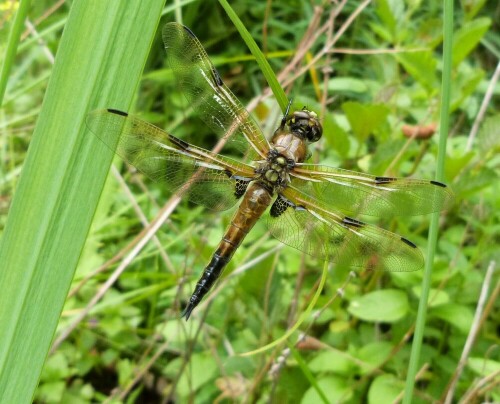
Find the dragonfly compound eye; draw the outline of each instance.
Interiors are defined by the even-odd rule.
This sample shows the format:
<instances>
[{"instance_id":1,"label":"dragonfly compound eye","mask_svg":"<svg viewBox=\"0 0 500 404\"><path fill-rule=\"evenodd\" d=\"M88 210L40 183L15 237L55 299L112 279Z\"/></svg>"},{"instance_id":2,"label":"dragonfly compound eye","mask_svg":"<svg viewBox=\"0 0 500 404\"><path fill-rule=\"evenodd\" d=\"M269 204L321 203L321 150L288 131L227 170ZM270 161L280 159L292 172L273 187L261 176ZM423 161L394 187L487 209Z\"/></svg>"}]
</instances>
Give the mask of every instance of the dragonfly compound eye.
<instances>
[{"instance_id":1,"label":"dragonfly compound eye","mask_svg":"<svg viewBox=\"0 0 500 404\"><path fill-rule=\"evenodd\" d=\"M318 120L315 118L316 119L311 119L309 123L309 129L306 136L308 141L311 142L317 142L322 136L322 127Z\"/></svg>"}]
</instances>

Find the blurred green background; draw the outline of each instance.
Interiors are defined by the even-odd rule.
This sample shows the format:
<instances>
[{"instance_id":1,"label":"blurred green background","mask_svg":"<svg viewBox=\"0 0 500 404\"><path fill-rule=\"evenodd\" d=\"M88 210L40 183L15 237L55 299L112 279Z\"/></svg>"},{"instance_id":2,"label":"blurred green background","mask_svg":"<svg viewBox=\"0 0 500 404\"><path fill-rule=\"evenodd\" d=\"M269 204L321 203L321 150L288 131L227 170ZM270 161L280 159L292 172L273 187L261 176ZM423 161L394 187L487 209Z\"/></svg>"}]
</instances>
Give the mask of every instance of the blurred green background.
<instances>
[{"instance_id":1,"label":"blurred green background","mask_svg":"<svg viewBox=\"0 0 500 404\"><path fill-rule=\"evenodd\" d=\"M38 402L237 402L316 403L326 396L327 402L386 403L402 398L423 271L412 273L373 273L331 269L312 318L306 320L290 339L265 353L239 356L280 338L305 310L319 281L323 263L282 244L270 236L263 223L258 223L235 255L218 286L196 310L188 323L180 320L180 312L230 220L232 212L215 214L182 200L152 241L145 246L102 298L68 336L61 338L81 309L86 307L137 241L136 236L167 202L169 195L161 184L151 183L116 159L100 200L56 334L58 347L48 356L35 397ZM294 105L306 106L323 116L324 138L313 150L312 161L373 174L433 179L436 165L440 91L443 11L440 2L404 1L345 2L246 0L230 4L268 59ZM500 308L497 298L500 287L498 271L487 279L487 267L498 262L500 237L499 147L500 143L499 85L493 79L500 57L500 5L495 1L462 1L456 4L451 93L451 120L445 174L457 198L454 208L442 214L420 367L414 392L414 402L436 402L447 395L468 337L478 334L463 359L465 365L453 390L456 398L465 402L500 401ZM186 1L167 4L150 51L132 112L195 145L210 147L216 139L185 101L165 63L160 27L168 21L179 21L191 28L200 40L228 86L252 112L267 135L271 135L282 116L255 61L221 6L216 1ZM27 17L34 28L23 35L0 114L0 229L4 226L71 3L42 1L34 2ZM370 221L410 239L425 250L429 216ZM17 2L5 1L0 2L0 55L4 47ZM477 322L473 321L482 288L487 288Z\"/></svg>"}]
</instances>

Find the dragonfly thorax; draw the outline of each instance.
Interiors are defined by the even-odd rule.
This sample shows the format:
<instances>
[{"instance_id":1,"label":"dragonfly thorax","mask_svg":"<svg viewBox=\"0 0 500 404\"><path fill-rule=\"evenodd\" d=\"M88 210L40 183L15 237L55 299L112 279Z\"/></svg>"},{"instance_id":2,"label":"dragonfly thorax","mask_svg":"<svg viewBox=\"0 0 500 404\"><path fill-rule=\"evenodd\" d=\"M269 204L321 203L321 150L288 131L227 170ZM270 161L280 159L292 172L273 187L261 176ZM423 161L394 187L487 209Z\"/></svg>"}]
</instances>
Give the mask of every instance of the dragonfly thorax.
<instances>
[{"instance_id":1,"label":"dragonfly thorax","mask_svg":"<svg viewBox=\"0 0 500 404\"><path fill-rule=\"evenodd\" d=\"M263 160L259 162L255 170L259 177L260 182L264 184L269 189L276 190L278 191L286 187L286 185L290 182L289 171L295 164L295 160L284 156L276 149L271 149L266 160Z\"/></svg>"}]
</instances>

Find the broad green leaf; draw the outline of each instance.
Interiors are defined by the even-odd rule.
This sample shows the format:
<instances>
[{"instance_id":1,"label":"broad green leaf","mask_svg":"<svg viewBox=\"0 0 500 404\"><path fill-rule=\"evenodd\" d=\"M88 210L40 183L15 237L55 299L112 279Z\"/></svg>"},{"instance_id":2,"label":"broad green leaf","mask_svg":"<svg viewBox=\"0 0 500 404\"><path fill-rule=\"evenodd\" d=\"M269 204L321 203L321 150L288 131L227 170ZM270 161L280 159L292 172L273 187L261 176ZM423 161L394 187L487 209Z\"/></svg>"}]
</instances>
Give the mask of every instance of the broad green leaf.
<instances>
[{"instance_id":1,"label":"broad green leaf","mask_svg":"<svg viewBox=\"0 0 500 404\"><path fill-rule=\"evenodd\" d=\"M320 353L314 358L309 362L308 366L311 371L315 373L334 373L342 375L348 375L352 370L354 366L353 359L349 359L346 354L333 351L325 351Z\"/></svg>"},{"instance_id":2,"label":"broad green leaf","mask_svg":"<svg viewBox=\"0 0 500 404\"><path fill-rule=\"evenodd\" d=\"M466 105L471 105L466 102L471 95L476 91L483 80L485 74L482 69L472 68L465 64L461 64L456 70L454 81L451 91L451 101L450 112L453 112L459 108L465 109ZM474 107L472 114L475 115L477 112Z\"/></svg>"},{"instance_id":3,"label":"broad green leaf","mask_svg":"<svg viewBox=\"0 0 500 404\"><path fill-rule=\"evenodd\" d=\"M433 307L438 306L442 304L448 303L450 300L449 294L446 291L437 289L430 289L428 301L429 307ZM421 294L421 286L416 286L412 288L412 290L416 297L420 298Z\"/></svg>"},{"instance_id":4,"label":"broad green leaf","mask_svg":"<svg viewBox=\"0 0 500 404\"><path fill-rule=\"evenodd\" d=\"M349 77L336 77L329 80L328 85L328 89L332 91L334 96L336 93L343 92L365 93L368 91L368 87L364 81L360 79Z\"/></svg>"},{"instance_id":5,"label":"broad green leaf","mask_svg":"<svg viewBox=\"0 0 500 404\"><path fill-rule=\"evenodd\" d=\"M499 179L498 170L494 170L487 167L483 167L480 169L470 169L465 171L459 179L454 185L454 188L462 197L469 196L480 191L485 188L489 187Z\"/></svg>"},{"instance_id":6,"label":"broad green leaf","mask_svg":"<svg viewBox=\"0 0 500 404\"><path fill-rule=\"evenodd\" d=\"M452 56L453 65L455 66L467 57L467 56L477 45L491 25L491 19L487 17L483 17L466 23L454 33Z\"/></svg>"},{"instance_id":7,"label":"broad green leaf","mask_svg":"<svg viewBox=\"0 0 500 404\"><path fill-rule=\"evenodd\" d=\"M346 102L342 104L342 108L348 120L352 130L360 142L363 141L371 134L383 124L384 124L389 113L389 109L385 105L371 104L363 104L356 102Z\"/></svg>"},{"instance_id":8,"label":"broad green leaf","mask_svg":"<svg viewBox=\"0 0 500 404\"><path fill-rule=\"evenodd\" d=\"M379 144L374 154L366 161L367 165L364 169L372 173L384 173L387 167L393 163L394 159L401 151L405 144L406 140L401 137L401 138L388 141ZM408 151L405 155L411 154Z\"/></svg>"},{"instance_id":9,"label":"broad green leaf","mask_svg":"<svg viewBox=\"0 0 500 404\"><path fill-rule=\"evenodd\" d=\"M208 353L201 353L192 355L189 366L185 370L180 379L177 391L181 396L188 396L191 391L196 391L216 376L217 367L216 363L213 359L213 356Z\"/></svg>"},{"instance_id":10,"label":"broad green leaf","mask_svg":"<svg viewBox=\"0 0 500 404\"><path fill-rule=\"evenodd\" d=\"M329 400L329 403L342 402L348 401L352 397L353 393L351 384L339 377L329 376L318 380L318 384ZM317 404L323 402L314 387L310 387L304 395L301 401L301 404Z\"/></svg>"},{"instance_id":11,"label":"broad green leaf","mask_svg":"<svg viewBox=\"0 0 500 404\"><path fill-rule=\"evenodd\" d=\"M432 309L430 312L430 315L439 318L455 327L465 334L469 332L473 319L473 315L471 310L465 306L453 303L448 303L450 304L441 305Z\"/></svg>"},{"instance_id":12,"label":"broad green leaf","mask_svg":"<svg viewBox=\"0 0 500 404\"><path fill-rule=\"evenodd\" d=\"M70 373L66 356L62 353L58 352L48 358L46 365L44 369L42 381L46 382L54 382L65 378L70 376Z\"/></svg>"},{"instance_id":13,"label":"broad green leaf","mask_svg":"<svg viewBox=\"0 0 500 404\"><path fill-rule=\"evenodd\" d=\"M396 28L396 19L392 11L388 0L380 0L375 3L376 5L376 10L377 14L382 21L386 29L388 29L393 36ZM391 39L394 40L394 38Z\"/></svg>"},{"instance_id":14,"label":"broad green leaf","mask_svg":"<svg viewBox=\"0 0 500 404\"><path fill-rule=\"evenodd\" d=\"M395 56L402 65L404 69L430 93L434 93L439 87L439 84L436 73L437 67L437 62L431 51L421 51L423 52L406 53L402 53Z\"/></svg>"},{"instance_id":15,"label":"broad green leaf","mask_svg":"<svg viewBox=\"0 0 500 404\"><path fill-rule=\"evenodd\" d=\"M368 404L390 403L394 402L404 388L403 383L392 375L388 374L379 376L371 383L370 388L368 394Z\"/></svg>"},{"instance_id":16,"label":"broad green leaf","mask_svg":"<svg viewBox=\"0 0 500 404\"><path fill-rule=\"evenodd\" d=\"M483 377L496 373L496 374L500 373L500 362L490 359L479 357L470 357L467 362L467 366L477 374Z\"/></svg>"},{"instance_id":17,"label":"broad green leaf","mask_svg":"<svg viewBox=\"0 0 500 404\"><path fill-rule=\"evenodd\" d=\"M391 352L394 347L388 342L384 341L377 341L366 345L360 348L356 356L359 360L363 361L366 365L361 366L361 373L363 374L372 372L376 368L382 364L389 356Z\"/></svg>"},{"instance_id":18,"label":"broad green leaf","mask_svg":"<svg viewBox=\"0 0 500 404\"><path fill-rule=\"evenodd\" d=\"M58 382L45 383L41 385L37 392L37 400L48 403L60 403L66 389L66 385L65 381L56 381Z\"/></svg>"},{"instance_id":19,"label":"broad green leaf","mask_svg":"<svg viewBox=\"0 0 500 404\"><path fill-rule=\"evenodd\" d=\"M135 366L135 365L131 360L127 359L122 359L116 364L116 368L118 372L118 384L122 386L126 384L126 382L132 378L134 374Z\"/></svg>"},{"instance_id":20,"label":"broad green leaf","mask_svg":"<svg viewBox=\"0 0 500 404\"><path fill-rule=\"evenodd\" d=\"M487 1L488 0L468 0L462 3L463 10L468 18L469 19L473 18L483 7Z\"/></svg>"},{"instance_id":21,"label":"broad green leaf","mask_svg":"<svg viewBox=\"0 0 500 404\"><path fill-rule=\"evenodd\" d=\"M392 289L387 289L369 293L351 301L348 310L350 314L363 320L373 322L383 322L392 323L399 320L408 314L409 307L407 295L403 291Z\"/></svg>"},{"instance_id":22,"label":"broad green leaf","mask_svg":"<svg viewBox=\"0 0 500 404\"><path fill-rule=\"evenodd\" d=\"M58 48L54 66L16 192L10 210L0 248L0 284L2 288L0 301L0 403L30 402L56 329L57 323L97 205L113 155L87 129L84 122L89 111L101 107L112 107L128 110L136 91L158 23L164 2L157 0L109 2L75 0L71 5L71 10Z\"/></svg>"},{"instance_id":23,"label":"broad green leaf","mask_svg":"<svg viewBox=\"0 0 500 404\"><path fill-rule=\"evenodd\" d=\"M323 135L330 146L338 152L342 157L346 157L348 155L350 146L348 135L336 122L331 114L327 114L324 118L323 123Z\"/></svg>"},{"instance_id":24,"label":"broad green leaf","mask_svg":"<svg viewBox=\"0 0 500 404\"><path fill-rule=\"evenodd\" d=\"M447 178L454 178L460 173L462 173L463 168L475 157L476 153L472 151L470 152L463 152L463 148L455 155L449 156L447 160L446 167L446 174Z\"/></svg>"}]
</instances>

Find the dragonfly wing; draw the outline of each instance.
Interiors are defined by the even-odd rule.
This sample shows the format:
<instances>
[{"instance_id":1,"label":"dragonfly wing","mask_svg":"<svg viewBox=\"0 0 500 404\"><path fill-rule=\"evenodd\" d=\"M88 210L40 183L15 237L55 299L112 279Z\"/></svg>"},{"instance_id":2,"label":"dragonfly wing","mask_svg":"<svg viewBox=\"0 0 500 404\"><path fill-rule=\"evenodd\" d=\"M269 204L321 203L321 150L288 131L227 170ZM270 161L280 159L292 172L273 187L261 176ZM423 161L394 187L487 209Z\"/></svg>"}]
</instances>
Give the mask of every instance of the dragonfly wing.
<instances>
[{"instance_id":1,"label":"dragonfly wing","mask_svg":"<svg viewBox=\"0 0 500 404\"><path fill-rule=\"evenodd\" d=\"M361 214L383 217L390 217L396 215L421 215L439 211L449 208L453 202L453 194L449 187L439 182L416 179L388 177L379 177L367 174L320 165L304 164L297 164L292 173L292 184L308 195L322 202L354 215Z\"/></svg>"},{"instance_id":2,"label":"dragonfly wing","mask_svg":"<svg viewBox=\"0 0 500 404\"><path fill-rule=\"evenodd\" d=\"M269 149L269 144L258 125L239 101L224 83L200 42L188 28L176 23L167 23L163 29L163 38L167 55L167 61L173 72L178 86L182 90L188 101L197 112L201 119L218 135L225 138L229 146L233 145L244 154L244 158L254 160L265 158Z\"/></svg>"},{"instance_id":3,"label":"dragonfly wing","mask_svg":"<svg viewBox=\"0 0 500 404\"><path fill-rule=\"evenodd\" d=\"M373 269L380 269L390 271L414 271L422 268L424 263L423 255L418 248L408 240L398 235L374 226L359 221L331 210L324 204L311 198L293 187L288 187L280 195L271 209L271 213L268 218L268 224L271 234L284 243L302 251L312 256L333 262L340 266Z\"/></svg>"},{"instance_id":4,"label":"dragonfly wing","mask_svg":"<svg viewBox=\"0 0 500 404\"><path fill-rule=\"evenodd\" d=\"M214 210L226 210L235 204L238 198L235 193L241 196L241 190L253 177L253 168L237 161L231 159L192 145L171 135L157 127L124 112L110 109L91 112L87 118L87 126L108 147L126 161L151 179L165 184L171 192L182 191L191 201Z\"/></svg>"}]
</instances>

